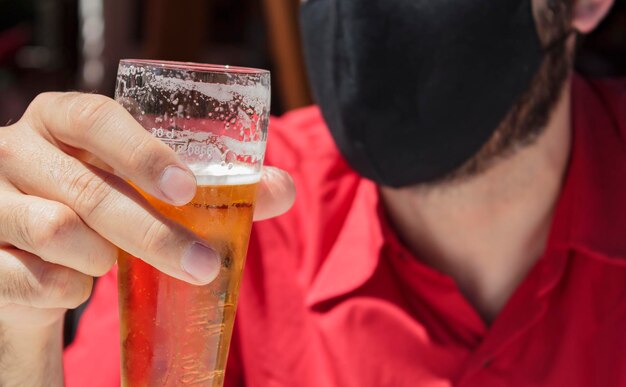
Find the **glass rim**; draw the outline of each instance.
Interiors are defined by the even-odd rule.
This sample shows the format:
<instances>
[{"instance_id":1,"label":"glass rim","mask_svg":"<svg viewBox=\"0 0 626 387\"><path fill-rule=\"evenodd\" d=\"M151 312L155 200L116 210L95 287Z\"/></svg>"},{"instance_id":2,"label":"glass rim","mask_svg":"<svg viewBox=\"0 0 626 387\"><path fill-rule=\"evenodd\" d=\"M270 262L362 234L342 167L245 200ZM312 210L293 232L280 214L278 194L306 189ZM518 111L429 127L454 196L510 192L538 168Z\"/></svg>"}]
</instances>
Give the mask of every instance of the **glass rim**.
<instances>
[{"instance_id":1,"label":"glass rim","mask_svg":"<svg viewBox=\"0 0 626 387\"><path fill-rule=\"evenodd\" d=\"M121 59L119 63L122 64L146 66L175 70L190 70L210 73L237 74L246 74L257 75L270 74L269 70L247 67L224 65L207 64L192 62L171 61L165 60L133 59Z\"/></svg>"}]
</instances>

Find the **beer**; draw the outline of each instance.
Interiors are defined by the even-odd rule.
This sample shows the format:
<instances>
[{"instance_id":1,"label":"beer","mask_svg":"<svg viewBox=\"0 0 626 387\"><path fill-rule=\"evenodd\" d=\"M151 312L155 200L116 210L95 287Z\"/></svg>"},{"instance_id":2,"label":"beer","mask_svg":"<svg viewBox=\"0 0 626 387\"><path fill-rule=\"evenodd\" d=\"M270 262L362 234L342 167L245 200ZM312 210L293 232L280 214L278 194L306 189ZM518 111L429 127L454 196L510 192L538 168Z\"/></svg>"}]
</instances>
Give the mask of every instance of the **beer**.
<instances>
[{"instance_id":1,"label":"beer","mask_svg":"<svg viewBox=\"0 0 626 387\"><path fill-rule=\"evenodd\" d=\"M159 212L194 231L218 251L222 260L220 272L216 280L205 286L192 285L162 273L142 261L121 250L119 256L119 299L121 319L122 369L122 385L130 387L149 386L175 386L186 385L218 387L222 386L235 315L239 287L245 259L253 214L255 197L259 175L240 167L226 167L214 166L204 171L196 171L198 184L196 196L189 204L181 207L172 206L144 194L147 199Z\"/></svg>"}]
</instances>

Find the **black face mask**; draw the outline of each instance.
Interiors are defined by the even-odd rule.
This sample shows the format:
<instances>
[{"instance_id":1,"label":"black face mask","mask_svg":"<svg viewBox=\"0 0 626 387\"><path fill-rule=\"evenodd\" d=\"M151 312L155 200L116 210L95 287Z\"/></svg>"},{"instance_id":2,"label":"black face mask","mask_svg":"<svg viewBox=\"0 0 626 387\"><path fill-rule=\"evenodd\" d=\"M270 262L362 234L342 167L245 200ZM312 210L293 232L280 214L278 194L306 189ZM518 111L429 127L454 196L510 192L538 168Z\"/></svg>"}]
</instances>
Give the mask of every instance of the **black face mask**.
<instances>
[{"instance_id":1,"label":"black face mask","mask_svg":"<svg viewBox=\"0 0 626 387\"><path fill-rule=\"evenodd\" d=\"M452 172L473 156L490 137L522 93L527 90L542 61L544 55L534 22L530 0L309 0L301 8L301 20L307 65L315 96L340 151L356 171L379 184L398 187L436 180Z\"/></svg>"}]
</instances>

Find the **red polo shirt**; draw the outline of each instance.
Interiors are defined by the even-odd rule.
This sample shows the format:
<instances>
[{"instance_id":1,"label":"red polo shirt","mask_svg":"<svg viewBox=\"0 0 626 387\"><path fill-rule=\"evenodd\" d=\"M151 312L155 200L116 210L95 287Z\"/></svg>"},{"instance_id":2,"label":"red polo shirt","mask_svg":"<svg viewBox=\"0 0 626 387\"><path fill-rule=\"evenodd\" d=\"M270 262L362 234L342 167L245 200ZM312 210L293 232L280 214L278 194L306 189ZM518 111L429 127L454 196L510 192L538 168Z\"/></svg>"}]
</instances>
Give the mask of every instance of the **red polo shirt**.
<instances>
[{"instance_id":1,"label":"red polo shirt","mask_svg":"<svg viewBox=\"0 0 626 387\"><path fill-rule=\"evenodd\" d=\"M448 277L424 265L399 243L380 215L376 186L352 172L337 152L317 108L307 108L272 121L267 161L291 172L299 192L295 206L287 215L255 225L242 287L236 329L228 371L227 387L282 386L314 387L449 386L626 386L626 82L588 82L576 77L573 89L573 148L566 180L556 209L547 248L492 325L487 326ZM115 270L100 281L79 329L76 342L65 352L67 386L114 386L119 384L119 347Z\"/></svg>"}]
</instances>

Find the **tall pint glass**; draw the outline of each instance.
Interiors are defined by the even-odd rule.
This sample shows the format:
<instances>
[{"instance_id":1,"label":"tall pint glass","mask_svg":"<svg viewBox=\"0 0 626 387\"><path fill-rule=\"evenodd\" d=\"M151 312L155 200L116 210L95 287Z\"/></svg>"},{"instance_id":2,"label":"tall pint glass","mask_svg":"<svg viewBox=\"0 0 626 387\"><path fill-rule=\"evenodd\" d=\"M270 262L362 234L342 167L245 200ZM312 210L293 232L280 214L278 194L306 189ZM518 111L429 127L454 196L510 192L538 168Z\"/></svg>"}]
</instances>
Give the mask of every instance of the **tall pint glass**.
<instances>
[{"instance_id":1,"label":"tall pint glass","mask_svg":"<svg viewBox=\"0 0 626 387\"><path fill-rule=\"evenodd\" d=\"M119 273L118 283L121 325L122 385L128 387L151 386L222 386L235 315L239 288L251 227L256 191L264 155L269 113L270 89L270 74L266 71L256 69L159 61L122 60L118 70L115 97L135 118L142 126L171 147L196 175L198 187L196 196L189 204L179 207L169 205L141 192L157 211L191 229L217 250L221 258L221 268L216 280L205 286L191 285L162 273L140 260L121 250L118 257Z\"/></svg>"}]
</instances>

